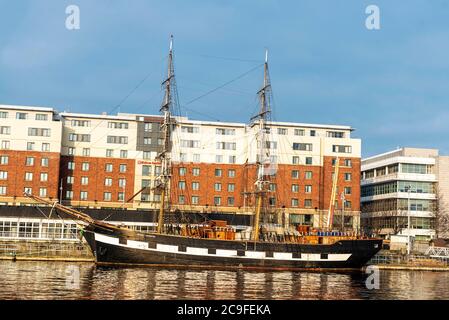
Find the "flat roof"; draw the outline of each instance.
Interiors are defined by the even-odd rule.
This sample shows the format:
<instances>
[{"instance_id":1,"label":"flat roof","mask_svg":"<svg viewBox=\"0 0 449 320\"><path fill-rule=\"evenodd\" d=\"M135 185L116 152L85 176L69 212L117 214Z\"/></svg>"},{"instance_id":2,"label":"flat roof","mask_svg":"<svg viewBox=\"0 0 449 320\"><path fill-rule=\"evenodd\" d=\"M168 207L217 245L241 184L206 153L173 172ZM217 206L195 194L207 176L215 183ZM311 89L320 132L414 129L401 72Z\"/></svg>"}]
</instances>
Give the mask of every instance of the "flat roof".
<instances>
[{"instance_id":1,"label":"flat roof","mask_svg":"<svg viewBox=\"0 0 449 320\"><path fill-rule=\"evenodd\" d=\"M113 115L101 114L99 115L91 114L73 113L63 112L59 114L62 117L84 118L91 119L102 119L117 120L136 121L136 118L131 116L117 115Z\"/></svg>"},{"instance_id":2,"label":"flat roof","mask_svg":"<svg viewBox=\"0 0 449 320\"><path fill-rule=\"evenodd\" d=\"M0 109L16 110L25 111L35 111L48 112L57 113L57 112L54 108L48 107L29 106L25 106L7 105L0 105Z\"/></svg>"}]
</instances>

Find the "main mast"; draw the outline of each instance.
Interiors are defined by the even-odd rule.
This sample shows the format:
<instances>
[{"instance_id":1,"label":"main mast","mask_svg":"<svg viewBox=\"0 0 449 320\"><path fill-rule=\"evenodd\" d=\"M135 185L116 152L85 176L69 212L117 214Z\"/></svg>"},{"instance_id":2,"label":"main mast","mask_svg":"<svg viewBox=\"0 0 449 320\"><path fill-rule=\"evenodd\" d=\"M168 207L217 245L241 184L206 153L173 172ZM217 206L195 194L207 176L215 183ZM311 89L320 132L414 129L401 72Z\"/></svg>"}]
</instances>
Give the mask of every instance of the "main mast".
<instances>
[{"instance_id":1,"label":"main mast","mask_svg":"<svg viewBox=\"0 0 449 320\"><path fill-rule=\"evenodd\" d=\"M254 225L253 240L258 242L260 229L259 225L264 196L267 191L266 188L269 182L266 178L265 166L270 160L270 146L267 145L267 135L269 128L266 126L270 118L271 110L270 102L271 86L269 77L268 62L268 51L266 51L264 69L264 81L263 86L258 92L260 103L260 112L253 119L259 119L259 129L258 136L259 152L257 162L257 180L255 184L256 186L256 210L254 218Z\"/></svg>"},{"instance_id":2,"label":"main mast","mask_svg":"<svg viewBox=\"0 0 449 320\"><path fill-rule=\"evenodd\" d=\"M156 188L161 191L160 204L157 232L162 234L164 221L165 205L168 191L168 187L171 176L171 160L170 156L171 146L171 113L173 102L173 95L172 93L175 88L174 83L173 47L173 36L171 36L170 43L170 47L168 59L168 67L167 78L162 84L165 90L165 95L160 111L163 116L163 122L161 126L164 141L163 146L163 150L159 153L157 157L161 162L161 173L159 177L157 177Z\"/></svg>"}]
</instances>

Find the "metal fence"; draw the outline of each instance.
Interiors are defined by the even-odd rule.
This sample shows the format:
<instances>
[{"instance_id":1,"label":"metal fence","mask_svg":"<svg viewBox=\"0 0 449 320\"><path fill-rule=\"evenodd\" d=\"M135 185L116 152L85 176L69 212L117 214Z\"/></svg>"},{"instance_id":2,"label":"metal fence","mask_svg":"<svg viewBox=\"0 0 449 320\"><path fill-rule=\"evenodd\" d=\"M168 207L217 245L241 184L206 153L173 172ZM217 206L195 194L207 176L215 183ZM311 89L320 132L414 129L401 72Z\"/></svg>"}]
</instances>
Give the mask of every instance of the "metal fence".
<instances>
[{"instance_id":1,"label":"metal fence","mask_svg":"<svg viewBox=\"0 0 449 320\"><path fill-rule=\"evenodd\" d=\"M370 265L400 265L417 266L440 267L445 267L449 266L449 257L438 257L426 255L413 255L389 254L377 254L367 263Z\"/></svg>"}]
</instances>

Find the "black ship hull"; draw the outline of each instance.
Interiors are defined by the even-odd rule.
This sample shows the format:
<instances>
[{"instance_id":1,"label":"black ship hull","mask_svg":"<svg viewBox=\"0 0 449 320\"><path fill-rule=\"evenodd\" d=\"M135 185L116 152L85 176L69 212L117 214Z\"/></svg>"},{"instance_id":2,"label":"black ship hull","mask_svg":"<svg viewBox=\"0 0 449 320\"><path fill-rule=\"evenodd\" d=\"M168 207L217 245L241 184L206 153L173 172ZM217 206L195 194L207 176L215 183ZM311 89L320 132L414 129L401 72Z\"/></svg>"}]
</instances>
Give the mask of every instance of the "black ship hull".
<instances>
[{"instance_id":1,"label":"black ship hull","mask_svg":"<svg viewBox=\"0 0 449 320\"><path fill-rule=\"evenodd\" d=\"M382 239L341 240L333 244L326 245L322 244L317 245L290 243L283 243L221 240L193 238L161 234L129 235L116 230L105 230L93 227L85 234L86 238L99 265L118 265L159 266L177 268L198 268L274 270L315 269L360 269L382 248Z\"/></svg>"}]
</instances>

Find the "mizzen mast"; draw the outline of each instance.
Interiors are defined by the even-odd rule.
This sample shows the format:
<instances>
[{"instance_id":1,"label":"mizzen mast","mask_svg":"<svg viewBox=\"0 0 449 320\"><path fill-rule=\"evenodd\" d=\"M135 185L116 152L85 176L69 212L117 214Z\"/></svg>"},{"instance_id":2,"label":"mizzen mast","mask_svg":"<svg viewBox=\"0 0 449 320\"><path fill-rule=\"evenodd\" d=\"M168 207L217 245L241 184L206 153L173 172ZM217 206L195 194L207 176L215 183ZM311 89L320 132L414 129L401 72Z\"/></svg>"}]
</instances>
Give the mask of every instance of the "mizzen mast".
<instances>
[{"instance_id":1,"label":"mizzen mast","mask_svg":"<svg viewBox=\"0 0 449 320\"><path fill-rule=\"evenodd\" d=\"M253 240L258 242L260 229L259 225L264 196L265 196L269 182L267 179L267 172L265 172L265 165L270 162L270 145L268 145L269 141L267 141L267 135L270 129L267 125L270 119L271 111L270 101L271 93L271 85L269 77L268 62L268 49L265 56L264 73L264 80L263 87L258 92L260 103L260 111L252 120L258 119L259 129L257 138L258 142L259 150L257 162L257 179L255 183L256 187L256 209L254 219L254 225Z\"/></svg>"},{"instance_id":2,"label":"mizzen mast","mask_svg":"<svg viewBox=\"0 0 449 320\"><path fill-rule=\"evenodd\" d=\"M174 96L173 91L175 90L174 75L173 52L173 36L171 36L170 43L170 47L168 59L168 65L167 78L162 84L165 90L165 95L160 111L163 117L163 122L161 126L163 133L163 150L158 154L157 158L161 163L161 172L156 181L156 189L161 192L157 232L162 233L163 231L164 217L166 202L167 197L168 199L168 189L171 176L171 159L170 155L171 147L171 133L172 127L171 120L172 122L171 113Z\"/></svg>"}]
</instances>

